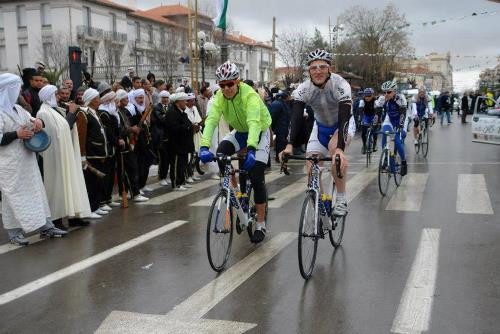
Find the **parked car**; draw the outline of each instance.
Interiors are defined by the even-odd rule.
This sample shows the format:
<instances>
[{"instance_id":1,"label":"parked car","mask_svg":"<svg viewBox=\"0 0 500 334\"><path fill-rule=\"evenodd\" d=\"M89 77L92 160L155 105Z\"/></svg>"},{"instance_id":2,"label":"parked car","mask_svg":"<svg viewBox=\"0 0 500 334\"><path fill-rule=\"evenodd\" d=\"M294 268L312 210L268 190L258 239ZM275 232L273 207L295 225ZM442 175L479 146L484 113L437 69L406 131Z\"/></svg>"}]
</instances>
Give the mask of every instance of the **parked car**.
<instances>
[{"instance_id":1,"label":"parked car","mask_svg":"<svg viewBox=\"0 0 500 334\"><path fill-rule=\"evenodd\" d=\"M500 105L498 104L491 98L486 96L479 96L476 102L472 109L473 110L472 125L472 141L476 142L494 144L500 145ZM489 100L493 101L493 107L489 107L486 102Z\"/></svg>"}]
</instances>

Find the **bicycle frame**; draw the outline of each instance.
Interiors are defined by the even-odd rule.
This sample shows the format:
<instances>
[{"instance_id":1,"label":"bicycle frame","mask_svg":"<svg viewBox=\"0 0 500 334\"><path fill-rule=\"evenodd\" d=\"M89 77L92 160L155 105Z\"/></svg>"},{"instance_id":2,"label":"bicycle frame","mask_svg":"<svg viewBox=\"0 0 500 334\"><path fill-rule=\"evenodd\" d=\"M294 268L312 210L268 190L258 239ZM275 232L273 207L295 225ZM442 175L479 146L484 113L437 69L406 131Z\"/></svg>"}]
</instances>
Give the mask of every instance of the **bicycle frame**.
<instances>
[{"instance_id":1,"label":"bicycle frame","mask_svg":"<svg viewBox=\"0 0 500 334\"><path fill-rule=\"evenodd\" d=\"M320 200L321 191L320 186L321 168L317 161L311 161L312 165L310 179L307 191L313 191L315 194L315 223L319 220L318 214L322 216L330 216L326 209L324 205L323 201ZM335 182L332 177L333 182L332 186L328 194L333 198L333 194L335 187ZM314 234L317 235L319 234L318 228L318 224L315 224L315 229ZM332 199L332 207L335 205Z\"/></svg>"},{"instance_id":2,"label":"bicycle frame","mask_svg":"<svg viewBox=\"0 0 500 334\"><path fill-rule=\"evenodd\" d=\"M229 206L232 205L236 209L237 215L241 222L247 226L252 218L249 211L247 214L243 209L243 207L234 190L230 184L230 179L232 175L236 174L236 172L243 173L243 171L233 171L231 163L231 157L225 159L225 168L221 191L226 191L228 200L226 204L226 214L230 213ZM251 187L251 182L248 177L246 184L245 194L249 194ZM219 211L221 208L222 200L218 204ZM226 217L226 225L229 221ZM225 226L225 228L229 228L229 226Z\"/></svg>"}]
</instances>

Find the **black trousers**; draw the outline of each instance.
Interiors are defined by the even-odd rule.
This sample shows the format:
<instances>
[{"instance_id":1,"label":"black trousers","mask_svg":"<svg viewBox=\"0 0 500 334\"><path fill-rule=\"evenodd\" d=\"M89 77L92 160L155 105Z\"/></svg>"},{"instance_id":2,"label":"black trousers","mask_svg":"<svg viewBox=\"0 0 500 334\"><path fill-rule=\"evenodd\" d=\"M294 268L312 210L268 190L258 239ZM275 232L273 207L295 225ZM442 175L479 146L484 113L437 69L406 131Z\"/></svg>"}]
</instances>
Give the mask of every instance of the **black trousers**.
<instances>
[{"instance_id":1,"label":"black trousers","mask_svg":"<svg viewBox=\"0 0 500 334\"><path fill-rule=\"evenodd\" d=\"M168 175L170 162L169 158L169 154L166 146L163 142L162 144L160 144L157 150L159 167L158 168L158 172L160 180L166 179Z\"/></svg>"},{"instance_id":2,"label":"black trousers","mask_svg":"<svg viewBox=\"0 0 500 334\"><path fill-rule=\"evenodd\" d=\"M123 182L125 185L126 191L130 193L134 197L139 194L138 177L138 170L137 157L135 152L131 151L126 153L119 153L117 157L117 168L118 182L119 194L123 193ZM123 155L123 164L125 169L124 180L122 180L122 162L121 155Z\"/></svg>"},{"instance_id":3,"label":"black trousers","mask_svg":"<svg viewBox=\"0 0 500 334\"><path fill-rule=\"evenodd\" d=\"M112 195L115 182L116 174L116 169L117 171L116 164L117 164L116 155L113 155L113 156L107 159L106 163L108 172L105 178L106 185L105 188L103 203L102 204L110 203L112 199Z\"/></svg>"},{"instance_id":4,"label":"black trousers","mask_svg":"<svg viewBox=\"0 0 500 334\"><path fill-rule=\"evenodd\" d=\"M368 130L369 126L367 125L362 124L361 126L362 132L362 139L363 147L366 147L367 135ZM372 131L373 141L373 145L372 149L377 145L377 141L378 135L375 133L373 132L377 131L377 128L375 126Z\"/></svg>"},{"instance_id":5,"label":"black trousers","mask_svg":"<svg viewBox=\"0 0 500 334\"><path fill-rule=\"evenodd\" d=\"M106 177L100 178L93 173L92 173L88 168L84 170L84 176L86 184L89 201L92 212L98 209L101 203L104 199L104 195L106 187ZM107 159L88 159L88 163L93 167L98 170L108 175L107 164Z\"/></svg>"},{"instance_id":6,"label":"black trousers","mask_svg":"<svg viewBox=\"0 0 500 334\"><path fill-rule=\"evenodd\" d=\"M170 176L173 189L185 183L185 177L186 170L188 163L188 154L176 154L173 152L169 152L170 162Z\"/></svg>"},{"instance_id":7,"label":"black trousers","mask_svg":"<svg viewBox=\"0 0 500 334\"><path fill-rule=\"evenodd\" d=\"M275 158L277 162L279 158L279 153L284 150L288 142L287 137L287 135L280 135L276 134L275 143L275 154L276 152Z\"/></svg>"},{"instance_id":8,"label":"black trousers","mask_svg":"<svg viewBox=\"0 0 500 334\"><path fill-rule=\"evenodd\" d=\"M151 151L150 152L150 147L139 148L136 153L137 154L138 176L138 185L140 189L145 188L149 174L149 170L154 161L154 157Z\"/></svg>"},{"instance_id":9,"label":"black trousers","mask_svg":"<svg viewBox=\"0 0 500 334\"><path fill-rule=\"evenodd\" d=\"M461 121L462 123L466 123L466 118L468 111L468 109L464 109L462 110Z\"/></svg>"},{"instance_id":10,"label":"black trousers","mask_svg":"<svg viewBox=\"0 0 500 334\"><path fill-rule=\"evenodd\" d=\"M194 176L195 162L196 157L196 153L193 152L188 154L188 162L186 168L186 174L185 172L186 178L192 177Z\"/></svg>"}]
</instances>

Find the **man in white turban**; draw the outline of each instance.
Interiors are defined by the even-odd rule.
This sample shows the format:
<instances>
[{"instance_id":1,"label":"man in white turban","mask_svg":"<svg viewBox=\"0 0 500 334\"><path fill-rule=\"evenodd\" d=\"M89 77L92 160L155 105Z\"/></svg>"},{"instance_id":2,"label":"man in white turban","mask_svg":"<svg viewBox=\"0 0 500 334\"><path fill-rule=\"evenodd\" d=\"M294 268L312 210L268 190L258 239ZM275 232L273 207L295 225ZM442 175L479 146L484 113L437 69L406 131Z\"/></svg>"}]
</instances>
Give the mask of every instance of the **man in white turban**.
<instances>
[{"instance_id":1,"label":"man in white turban","mask_svg":"<svg viewBox=\"0 0 500 334\"><path fill-rule=\"evenodd\" d=\"M100 209L100 204L104 201L105 177L109 172L107 168L106 160L109 154L105 129L96 111L100 104L100 99L98 91L92 88L88 88L83 95L83 100L85 108L80 108L77 114L77 126L79 139L81 160L90 206L92 213L91 218L98 219L109 212Z\"/></svg>"},{"instance_id":2,"label":"man in white turban","mask_svg":"<svg viewBox=\"0 0 500 334\"><path fill-rule=\"evenodd\" d=\"M129 93L129 98L135 109L135 113L130 120L132 126L137 126L141 128L141 131L137 137L134 150L136 152L138 164L138 183L142 195L146 192L152 191L152 188L146 186L149 174L149 170L157 155L152 150L150 129L148 117L142 122L140 121L146 111L145 94L144 89L140 88Z\"/></svg>"},{"instance_id":3,"label":"man in white turban","mask_svg":"<svg viewBox=\"0 0 500 334\"><path fill-rule=\"evenodd\" d=\"M15 103L19 95L22 82L19 76L7 73L0 75L0 190L2 194L2 221L12 243L18 245L28 245L28 240L24 238L24 234L40 229L40 237L47 237L64 236L67 232L55 228L50 219L50 211L44 186L34 152L30 151L24 146L23 141L30 138L43 127L43 122L39 119L35 119L25 110Z\"/></svg>"},{"instance_id":4,"label":"man in white turban","mask_svg":"<svg viewBox=\"0 0 500 334\"><path fill-rule=\"evenodd\" d=\"M57 88L52 85L47 85L40 90L39 95L42 104L37 115L45 124L45 130L52 139L51 144L47 150L41 153L43 159L44 181L46 191L48 196L51 215L54 225L60 229L64 229L62 219L69 217L68 226L87 226L88 222L82 220L81 218L90 216L91 211L81 164L81 159L78 132L74 125L76 121L76 112L79 107L75 104L70 104L67 116L66 110L58 107L56 96Z\"/></svg>"},{"instance_id":5,"label":"man in white turban","mask_svg":"<svg viewBox=\"0 0 500 334\"><path fill-rule=\"evenodd\" d=\"M154 107L151 117L151 122L152 144L153 150L157 153L158 161L158 174L161 186L167 186L171 183L167 179L169 168L169 160L167 148L167 142L168 138L167 134L166 115L168 110L170 94L168 91L162 90L158 95L160 100Z\"/></svg>"},{"instance_id":6,"label":"man in white turban","mask_svg":"<svg viewBox=\"0 0 500 334\"><path fill-rule=\"evenodd\" d=\"M192 150L189 155L189 161L187 169L187 178L185 182L192 183L201 179L194 175L194 165L196 154L200 148L201 133L201 129L202 119L195 104L196 100L196 97L194 93L189 93L188 95L187 106L185 110L188 117L193 126L193 143Z\"/></svg>"}]
</instances>

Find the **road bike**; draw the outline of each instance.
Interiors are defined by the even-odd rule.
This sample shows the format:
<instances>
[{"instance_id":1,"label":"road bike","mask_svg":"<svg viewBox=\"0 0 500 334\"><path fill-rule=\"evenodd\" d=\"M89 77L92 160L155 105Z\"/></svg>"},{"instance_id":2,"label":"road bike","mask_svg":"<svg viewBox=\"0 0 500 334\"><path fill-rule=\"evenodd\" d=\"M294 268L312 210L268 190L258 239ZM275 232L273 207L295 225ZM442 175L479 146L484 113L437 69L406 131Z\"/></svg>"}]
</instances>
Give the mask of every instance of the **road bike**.
<instances>
[{"instance_id":1,"label":"road bike","mask_svg":"<svg viewBox=\"0 0 500 334\"><path fill-rule=\"evenodd\" d=\"M333 178L331 184L330 191L322 193L320 186L321 169L319 163L323 161L332 161L332 158L321 158L317 155L313 155L309 157L291 155L283 157L283 164L290 160L305 160L311 162L311 170L300 217L298 237L298 255L299 269L301 274L304 279L309 279L312 275L316 259L318 240L324 238L327 231L332 246L336 248L340 246L343 237L345 226L346 216L336 216L333 214L335 185ZM337 174L339 178L343 177L340 171L340 157L337 155L335 159Z\"/></svg>"},{"instance_id":2,"label":"road bike","mask_svg":"<svg viewBox=\"0 0 500 334\"><path fill-rule=\"evenodd\" d=\"M220 273L226 266L231 251L233 236L233 230L235 226L238 234L242 233L246 228L249 238L252 239L256 224L257 218L257 211L255 205L252 189L251 181L247 171L242 169L234 169L231 163L233 161L238 161L242 162L245 158L240 156L234 157L219 154L212 160L224 166L223 172L221 178L220 189L210 206L206 234L206 244L209 263L213 270ZM236 174L246 179L245 188L240 191L231 185L236 183ZM267 201L266 203L266 228L269 234L269 222L267 219Z\"/></svg>"},{"instance_id":3,"label":"road bike","mask_svg":"<svg viewBox=\"0 0 500 334\"><path fill-rule=\"evenodd\" d=\"M423 157L427 157L429 146L429 139L428 124L429 120L427 118L419 117L419 133L417 137L417 142L415 145L415 149L416 153L422 152Z\"/></svg>"},{"instance_id":4,"label":"road bike","mask_svg":"<svg viewBox=\"0 0 500 334\"><path fill-rule=\"evenodd\" d=\"M381 154L379 162L378 173L378 182L379 190L382 196L385 196L387 193L389 185L391 178L394 178L395 183L398 188L401 183L402 179L401 170L401 159L397 153L396 146L392 148L390 147L390 143L395 141L395 136L401 136L401 130L399 129L396 131L380 131L379 133L387 136L386 144L383 148Z\"/></svg>"}]
</instances>

